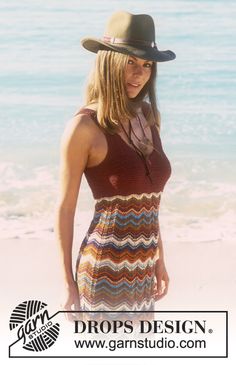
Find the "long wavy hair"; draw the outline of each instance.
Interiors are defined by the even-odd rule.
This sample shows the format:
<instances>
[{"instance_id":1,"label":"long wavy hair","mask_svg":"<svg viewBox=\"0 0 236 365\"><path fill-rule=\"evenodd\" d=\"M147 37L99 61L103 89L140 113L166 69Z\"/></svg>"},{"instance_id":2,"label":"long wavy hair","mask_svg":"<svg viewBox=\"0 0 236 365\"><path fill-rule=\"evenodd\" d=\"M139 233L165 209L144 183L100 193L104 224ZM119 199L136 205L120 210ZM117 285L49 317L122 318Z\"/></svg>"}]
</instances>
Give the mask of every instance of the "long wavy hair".
<instances>
[{"instance_id":1,"label":"long wavy hair","mask_svg":"<svg viewBox=\"0 0 236 365\"><path fill-rule=\"evenodd\" d=\"M127 120L136 117L136 113L137 107L141 107L144 114L149 124L155 124L159 132L160 128L160 114L157 107L155 88L156 90L157 63L153 62L150 78L138 95L132 99L128 97L125 87L125 70L128 62L129 56L124 54L109 50L100 50L97 54L94 68L91 72L85 93L85 101L86 105L97 103L97 118L100 125L110 133L114 134L117 130L120 120Z\"/></svg>"}]
</instances>

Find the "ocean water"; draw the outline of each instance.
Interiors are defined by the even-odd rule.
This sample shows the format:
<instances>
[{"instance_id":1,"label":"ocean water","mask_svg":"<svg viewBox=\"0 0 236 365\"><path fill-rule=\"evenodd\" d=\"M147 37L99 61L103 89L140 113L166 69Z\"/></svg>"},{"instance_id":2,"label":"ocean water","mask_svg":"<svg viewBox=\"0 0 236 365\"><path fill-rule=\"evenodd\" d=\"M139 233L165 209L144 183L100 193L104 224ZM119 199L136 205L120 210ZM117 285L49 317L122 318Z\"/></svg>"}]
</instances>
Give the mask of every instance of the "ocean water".
<instances>
[{"instance_id":1,"label":"ocean water","mask_svg":"<svg viewBox=\"0 0 236 365\"><path fill-rule=\"evenodd\" d=\"M0 5L0 127L0 234L2 238L19 238L46 239L53 236L54 213L58 189L59 146L61 135L67 122L83 103L83 94L88 74L93 64L95 55L84 50L80 45L80 39L85 36L102 36L104 28L104 22L115 10L125 10L136 13L150 13L156 22L156 40L160 50L170 49L176 52L177 60L158 64L157 96L162 118L161 136L164 149L172 164L172 175L163 192L160 219L166 240L182 242L235 241L236 199L235 171L236 153L236 49L235 45L236 33L235 21L236 13L236 2L232 0L225 1L209 0L126 1L91 1L65 0L57 1L1 0ZM76 222L78 227L87 222L92 213L94 204L91 192L83 178L79 199Z\"/></svg>"}]
</instances>

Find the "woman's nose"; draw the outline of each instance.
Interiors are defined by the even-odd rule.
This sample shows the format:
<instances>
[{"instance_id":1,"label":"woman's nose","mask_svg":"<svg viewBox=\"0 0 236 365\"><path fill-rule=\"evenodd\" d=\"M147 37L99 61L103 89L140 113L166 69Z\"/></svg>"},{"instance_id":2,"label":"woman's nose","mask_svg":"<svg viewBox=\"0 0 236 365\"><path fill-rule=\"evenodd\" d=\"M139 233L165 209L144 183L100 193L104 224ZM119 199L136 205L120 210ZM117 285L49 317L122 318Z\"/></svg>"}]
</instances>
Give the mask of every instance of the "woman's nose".
<instances>
[{"instance_id":1,"label":"woman's nose","mask_svg":"<svg viewBox=\"0 0 236 365\"><path fill-rule=\"evenodd\" d=\"M142 75L143 71L143 67L140 65L135 65L133 71L133 73L138 75Z\"/></svg>"}]
</instances>

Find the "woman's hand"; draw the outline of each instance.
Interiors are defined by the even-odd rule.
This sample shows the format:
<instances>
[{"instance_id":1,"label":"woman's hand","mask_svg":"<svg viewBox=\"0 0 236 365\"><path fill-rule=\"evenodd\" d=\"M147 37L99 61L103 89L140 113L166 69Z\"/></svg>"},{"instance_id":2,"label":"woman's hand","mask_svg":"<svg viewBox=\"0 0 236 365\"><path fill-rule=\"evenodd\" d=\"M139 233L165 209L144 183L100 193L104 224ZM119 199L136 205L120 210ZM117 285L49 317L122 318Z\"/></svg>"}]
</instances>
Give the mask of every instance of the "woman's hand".
<instances>
[{"instance_id":1,"label":"woman's hand","mask_svg":"<svg viewBox=\"0 0 236 365\"><path fill-rule=\"evenodd\" d=\"M154 291L154 297L155 301L159 300L164 297L167 293L168 292L169 280L168 274L166 270L164 262L162 259L158 259L156 262L155 267L156 285Z\"/></svg>"},{"instance_id":2,"label":"woman's hand","mask_svg":"<svg viewBox=\"0 0 236 365\"><path fill-rule=\"evenodd\" d=\"M64 305L62 306L64 311L77 311L81 310L80 304L79 293L78 287L76 282L74 281L67 285L66 292L66 301ZM67 320L72 321L78 319L79 313L65 313Z\"/></svg>"}]
</instances>

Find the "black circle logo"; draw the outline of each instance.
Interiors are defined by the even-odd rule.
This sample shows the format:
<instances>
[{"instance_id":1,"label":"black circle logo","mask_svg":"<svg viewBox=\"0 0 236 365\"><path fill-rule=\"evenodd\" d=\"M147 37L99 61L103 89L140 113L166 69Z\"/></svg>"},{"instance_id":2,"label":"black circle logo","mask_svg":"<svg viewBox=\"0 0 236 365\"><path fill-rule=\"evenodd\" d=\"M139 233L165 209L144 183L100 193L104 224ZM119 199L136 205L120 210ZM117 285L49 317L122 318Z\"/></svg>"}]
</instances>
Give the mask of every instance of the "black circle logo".
<instances>
[{"instance_id":1,"label":"black circle logo","mask_svg":"<svg viewBox=\"0 0 236 365\"><path fill-rule=\"evenodd\" d=\"M28 300L30 301L25 301L16 306L11 315L9 325L11 330L17 328L17 332L18 340L23 340L23 348L27 350L37 352L46 350L50 347L55 343L58 336L60 327L58 323L53 323L46 308L47 304L37 300Z\"/></svg>"}]
</instances>

